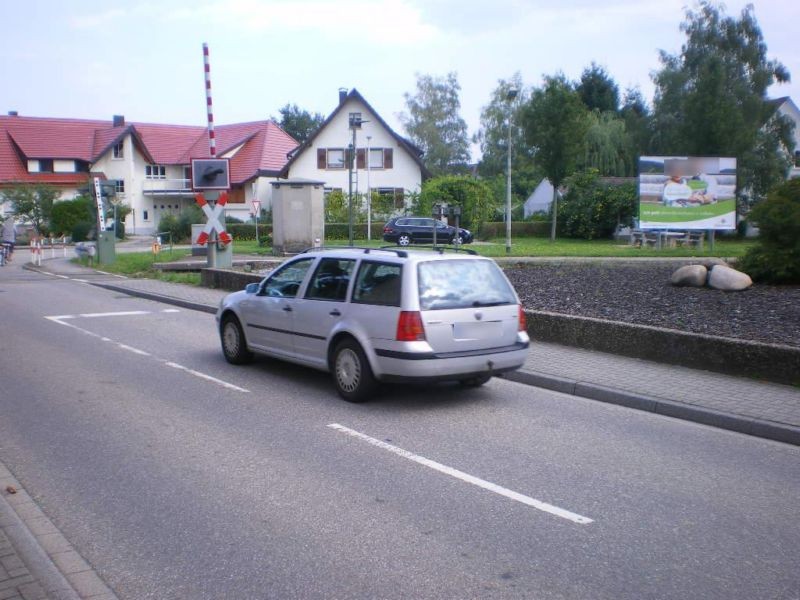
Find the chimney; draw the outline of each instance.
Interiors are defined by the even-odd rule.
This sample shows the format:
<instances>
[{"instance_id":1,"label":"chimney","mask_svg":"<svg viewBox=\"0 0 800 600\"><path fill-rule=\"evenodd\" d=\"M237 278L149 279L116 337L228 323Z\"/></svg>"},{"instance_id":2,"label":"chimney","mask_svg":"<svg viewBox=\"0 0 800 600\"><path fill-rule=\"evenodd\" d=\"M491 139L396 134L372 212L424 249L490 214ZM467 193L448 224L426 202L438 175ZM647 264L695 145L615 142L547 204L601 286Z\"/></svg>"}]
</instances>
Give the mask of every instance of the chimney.
<instances>
[{"instance_id":1,"label":"chimney","mask_svg":"<svg viewBox=\"0 0 800 600\"><path fill-rule=\"evenodd\" d=\"M18 111L14 110L9 110L8 112L8 116L10 116L14 117L18 116Z\"/></svg>"},{"instance_id":2,"label":"chimney","mask_svg":"<svg viewBox=\"0 0 800 600\"><path fill-rule=\"evenodd\" d=\"M339 91L339 104L343 104L346 99L348 94L348 92L347 88L339 88L338 93Z\"/></svg>"},{"instance_id":3,"label":"chimney","mask_svg":"<svg viewBox=\"0 0 800 600\"><path fill-rule=\"evenodd\" d=\"M113 120L113 127L121 127L125 125L125 119L124 115L113 115L112 122Z\"/></svg>"}]
</instances>

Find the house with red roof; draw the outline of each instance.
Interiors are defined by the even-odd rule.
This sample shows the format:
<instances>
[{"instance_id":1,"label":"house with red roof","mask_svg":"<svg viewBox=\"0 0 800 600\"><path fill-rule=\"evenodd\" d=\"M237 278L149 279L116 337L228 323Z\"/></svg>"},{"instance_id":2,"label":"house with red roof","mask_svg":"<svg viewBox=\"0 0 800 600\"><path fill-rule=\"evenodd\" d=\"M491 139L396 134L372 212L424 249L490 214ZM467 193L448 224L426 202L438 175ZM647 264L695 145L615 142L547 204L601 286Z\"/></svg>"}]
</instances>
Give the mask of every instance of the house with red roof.
<instances>
[{"instance_id":1,"label":"house with red roof","mask_svg":"<svg viewBox=\"0 0 800 600\"><path fill-rule=\"evenodd\" d=\"M354 193L366 194L368 190L393 197L397 211L405 207L405 197L408 192L418 192L423 181L430 176L422 160L423 152L408 140L396 133L356 89L349 91L340 89L338 105L310 138L289 153L289 159L282 171L282 176L292 179L299 178L325 182L326 190L341 190L347 194L351 185L347 158L353 141L353 129L350 124L356 124L355 159L352 186Z\"/></svg>"},{"instance_id":2,"label":"house with red roof","mask_svg":"<svg viewBox=\"0 0 800 600\"><path fill-rule=\"evenodd\" d=\"M0 118L0 189L22 183L37 183L55 186L61 191L61 200L76 197L95 175L115 183L118 198L133 209L126 223L127 230L138 233L154 233L164 214L177 214L194 202L190 178L191 159L209 157L207 131L206 127L140 123L127 123L123 116L114 116L111 121L31 117L21 116L13 111ZM298 143L272 120L216 126L217 156L230 158L231 189L226 213L246 221L252 210L252 200L260 200L263 208L270 208L272 182L280 176L288 159L288 154Z\"/></svg>"}]
</instances>

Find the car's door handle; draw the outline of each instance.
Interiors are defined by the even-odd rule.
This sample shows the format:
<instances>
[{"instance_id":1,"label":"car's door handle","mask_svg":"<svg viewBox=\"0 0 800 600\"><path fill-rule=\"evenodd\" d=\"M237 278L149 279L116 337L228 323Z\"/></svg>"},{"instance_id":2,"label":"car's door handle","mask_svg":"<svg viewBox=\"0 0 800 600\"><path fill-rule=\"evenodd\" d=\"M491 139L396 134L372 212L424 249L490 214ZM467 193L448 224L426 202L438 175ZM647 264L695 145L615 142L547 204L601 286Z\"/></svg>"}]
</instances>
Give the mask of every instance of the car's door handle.
<instances>
[{"instance_id":1,"label":"car's door handle","mask_svg":"<svg viewBox=\"0 0 800 600\"><path fill-rule=\"evenodd\" d=\"M332 316L337 316L335 317L341 316L341 312L337 309L333 309L329 314Z\"/></svg>"},{"instance_id":2,"label":"car's door handle","mask_svg":"<svg viewBox=\"0 0 800 600\"><path fill-rule=\"evenodd\" d=\"M291 306L287 305L285 305L282 309L283 311L288 312L292 312L292 310Z\"/></svg>"}]
</instances>

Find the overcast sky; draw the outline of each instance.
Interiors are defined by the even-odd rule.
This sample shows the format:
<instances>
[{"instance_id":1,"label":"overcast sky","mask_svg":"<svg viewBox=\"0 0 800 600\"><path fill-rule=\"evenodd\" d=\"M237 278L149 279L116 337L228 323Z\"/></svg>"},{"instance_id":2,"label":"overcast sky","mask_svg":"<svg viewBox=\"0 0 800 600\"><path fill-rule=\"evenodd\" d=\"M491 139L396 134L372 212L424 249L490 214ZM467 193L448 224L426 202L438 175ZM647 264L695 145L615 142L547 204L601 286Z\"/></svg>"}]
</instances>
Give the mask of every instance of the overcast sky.
<instances>
[{"instance_id":1,"label":"overcast sky","mask_svg":"<svg viewBox=\"0 0 800 600\"><path fill-rule=\"evenodd\" d=\"M129 2L102 1L0 0L0 110L28 115L110 119L113 114L124 114L128 120L205 125L202 43L209 42L215 121L223 123L265 119L289 101L326 115L335 108L338 87L357 88L391 125L403 132L396 115L404 110L404 93L415 90L415 73L443 74L456 70L462 89L462 112L472 135L479 126L480 111L497 81L520 71L527 86L541 83L542 75L560 71L575 79L592 60L604 66L622 87L639 86L648 100L652 98L651 72L658 67L658 49L677 53L684 38L679 29L686 0L371 0L172 0ZM754 0L755 11L771 56L780 60L792 72L793 83L772 88L772 97L790 95L800 105L800 46L797 29L800 19L800 0ZM727 12L738 15L746 1L728 0Z\"/></svg>"}]
</instances>

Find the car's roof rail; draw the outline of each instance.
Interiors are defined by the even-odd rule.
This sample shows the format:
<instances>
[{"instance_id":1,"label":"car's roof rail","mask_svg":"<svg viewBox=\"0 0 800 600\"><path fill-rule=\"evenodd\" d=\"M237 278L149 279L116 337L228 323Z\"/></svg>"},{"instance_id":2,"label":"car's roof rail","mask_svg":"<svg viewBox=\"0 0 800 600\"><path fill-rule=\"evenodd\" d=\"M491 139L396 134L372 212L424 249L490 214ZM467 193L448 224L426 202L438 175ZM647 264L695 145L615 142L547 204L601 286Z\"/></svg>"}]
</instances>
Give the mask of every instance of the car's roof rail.
<instances>
[{"instance_id":1,"label":"car's roof rail","mask_svg":"<svg viewBox=\"0 0 800 600\"><path fill-rule=\"evenodd\" d=\"M452 252L459 253L459 252L471 255L479 255L475 250L464 248L458 246L430 245L424 245L418 244L416 245L411 245L403 246L404 249L416 249L437 251L441 254L444 254L445 250ZM381 249L390 250L394 247L388 246L381 246Z\"/></svg>"},{"instance_id":2,"label":"car's roof rail","mask_svg":"<svg viewBox=\"0 0 800 600\"><path fill-rule=\"evenodd\" d=\"M399 248L387 246L383 247L369 247L347 246L321 246L317 247L310 247L303 250L299 253L306 253L324 251L349 250L362 250L366 255L373 251L378 251L391 252L402 258L406 258L408 254L405 248Z\"/></svg>"}]
</instances>

